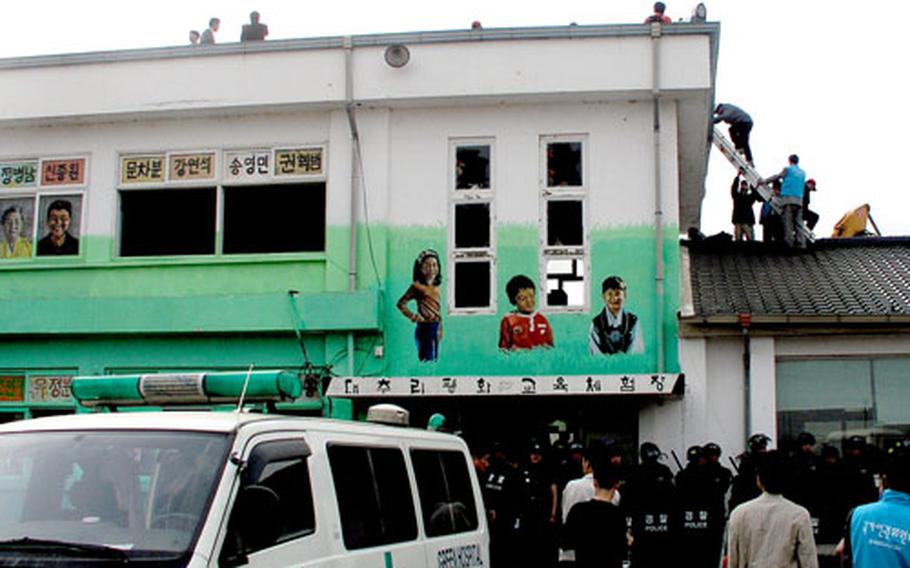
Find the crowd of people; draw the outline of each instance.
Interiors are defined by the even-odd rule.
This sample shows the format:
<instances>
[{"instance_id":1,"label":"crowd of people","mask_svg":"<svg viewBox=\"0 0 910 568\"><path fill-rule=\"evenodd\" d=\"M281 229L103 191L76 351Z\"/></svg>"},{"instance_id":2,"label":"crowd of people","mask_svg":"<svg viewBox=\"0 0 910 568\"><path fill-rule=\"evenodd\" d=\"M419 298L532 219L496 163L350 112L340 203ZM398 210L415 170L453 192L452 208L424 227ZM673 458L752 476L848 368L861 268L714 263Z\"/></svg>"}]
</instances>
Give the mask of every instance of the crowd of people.
<instances>
[{"instance_id":1,"label":"crowd of people","mask_svg":"<svg viewBox=\"0 0 910 568\"><path fill-rule=\"evenodd\" d=\"M726 553L729 568L751 566L757 554L793 559L793 566L818 566L816 542L834 545L845 535L845 518L858 506L877 501L882 477L887 488L889 456L857 435L843 441L843 458L835 445L818 445L810 433L802 433L795 441L769 452L770 439L761 433L751 436L745 453L730 461L733 471L723 465L721 447L714 442L688 448L685 466L672 454L677 466L676 474L663 462L666 457L654 443L646 442L640 446L636 463L626 463L626 449L608 438L586 446L574 443L560 450L533 441L524 453L516 453L502 445L473 448L474 460L484 495L491 535L491 562L493 567L620 567L629 561L634 568L673 566L716 567ZM910 528L910 495L892 496L891 515L895 507L906 505L903 530ZM905 541L904 555L910 559L910 542ZM857 554L857 535L848 554ZM755 533L772 529L773 538Z\"/></svg>"},{"instance_id":2,"label":"crowd of people","mask_svg":"<svg viewBox=\"0 0 910 568\"><path fill-rule=\"evenodd\" d=\"M260 21L261 16L258 11L254 11L249 14L250 23L242 25L240 41L242 42L261 41L265 40L269 33L268 26ZM220 18L214 17L209 20L208 27L201 33L197 30L190 30L189 35L190 44L195 46L198 45L214 45L216 42L215 34L219 31L221 22Z\"/></svg>"},{"instance_id":3,"label":"crowd of people","mask_svg":"<svg viewBox=\"0 0 910 568\"><path fill-rule=\"evenodd\" d=\"M731 197L733 201L732 223L734 227L734 241L755 241L754 227L755 221L753 206L757 201L762 203L759 221L762 226L762 241L767 242L780 242L788 248L804 249L806 245L806 235L801 229L803 225L811 231L819 220L819 215L809 209L811 193L817 190L815 179L806 179L806 173L799 165L799 155L793 154L788 157L788 165L777 174L758 181L770 188L770 196L766 200L758 193L757 188L745 179L743 170L737 174L731 187ZM739 107L728 103L720 103L714 110L714 123L724 122L728 124L730 138L735 148L750 166L754 167L753 157L749 141L753 123L751 116Z\"/></svg>"}]
</instances>

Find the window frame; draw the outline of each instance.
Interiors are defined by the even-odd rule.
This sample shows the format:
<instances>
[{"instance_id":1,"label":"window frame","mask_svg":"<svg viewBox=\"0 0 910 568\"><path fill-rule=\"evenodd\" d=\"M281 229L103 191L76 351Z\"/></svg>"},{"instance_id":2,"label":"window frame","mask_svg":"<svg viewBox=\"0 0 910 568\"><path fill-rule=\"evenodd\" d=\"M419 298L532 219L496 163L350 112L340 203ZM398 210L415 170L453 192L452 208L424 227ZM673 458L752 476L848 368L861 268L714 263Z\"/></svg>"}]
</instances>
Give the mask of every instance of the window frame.
<instances>
[{"instance_id":1,"label":"window frame","mask_svg":"<svg viewBox=\"0 0 910 568\"><path fill-rule=\"evenodd\" d=\"M397 445L367 444L350 441L331 441L326 443L325 449L329 475L332 484L334 497L333 501L341 527L342 536L341 541L345 550L350 552L370 550L391 546L395 546L418 541L420 537L419 522L417 512L417 505L419 498L415 493L413 476L408 454L405 449ZM398 503L396 507L409 510L412 525L408 528L410 538L390 540L386 539L379 542L359 543L355 546L348 542L348 536L345 525L346 515L342 509L341 494L337 480L337 475L344 475L335 469L336 465L333 460L333 452L336 448L347 450L363 450L367 455L368 461L372 461L371 451L397 452L404 474L404 485L410 498L410 503ZM373 487L378 489L389 489L385 487L378 488L378 483L371 469L370 474ZM362 535L358 538L366 539L375 535ZM384 511L380 510L376 512L380 514Z\"/></svg>"},{"instance_id":2,"label":"window frame","mask_svg":"<svg viewBox=\"0 0 910 568\"><path fill-rule=\"evenodd\" d=\"M471 465L464 453L457 449L451 448L429 447L415 446L408 449L408 455L414 475L417 498L421 511L424 533L429 538L441 538L466 534L477 531L480 526L479 514L482 509L482 502L479 508L471 478ZM470 503L461 503L471 515L467 519L472 523L467 529L459 529L453 526L449 532L441 531L431 535L430 522L433 513L427 510L425 497L427 486L426 476L420 476L418 470L419 455L414 454L422 454L429 457L432 453L437 460L444 461L443 456L459 457L459 463L465 467L460 473L465 474L459 482L465 485L466 492L465 496L470 498ZM440 469L433 471L440 473L448 498L456 497L452 488L452 472L445 467L446 463L439 463Z\"/></svg>"},{"instance_id":3,"label":"window frame","mask_svg":"<svg viewBox=\"0 0 910 568\"><path fill-rule=\"evenodd\" d=\"M540 310L546 313L588 313L591 304L590 297L591 292L589 180L590 180L589 139L588 134L549 134L540 136L538 156L539 220L539 266ZM549 292L547 267L550 260L575 260L580 261L583 281L583 296L581 305L552 305L548 303ZM581 245L549 245L548 208L549 203L557 201L577 201L581 203L582 241ZM581 143L581 186L548 186L548 145L554 143Z\"/></svg>"},{"instance_id":4,"label":"window frame","mask_svg":"<svg viewBox=\"0 0 910 568\"><path fill-rule=\"evenodd\" d=\"M464 137L450 138L448 142L448 182L447 233L448 251L446 264L449 283L446 287L447 313L454 316L467 315L487 315L496 313L497 296L496 283L496 189L497 185L496 150L495 137ZM458 284L456 276L456 265L464 262L488 262L490 267L489 301L487 306L473 307L456 307L456 288ZM455 212L458 205L487 204L489 213L489 245L485 247L472 247L456 248ZM487 146L489 150L489 188L457 189L457 152L460 147Z\"/></svg>"},{"instance_id":5,"label":"window frame","mask_svg":"<svg viewBox=\"0 0 910 568\"><path fill-rule=\"evenodd\" d=\"M113 251L113 260L121 262L142 262L152 260L233 260L268 258L311 258L325 255L328 243L329 209L327 169L328 159L328 142L303 142L245 147L201 148L161 150L131 150L118 152L115 180L116 203ZM309 251L236 253L224 253L225 205L225 188L271 187L322 183L325 203L323 251ZM214 252L202 254L174 254L127 256L122 255L123 222L122 211L122 192L161 190L175 190L212 188L215 192ZM275 173L278 153L295 149L302 150L319 150L321 157L321 169L320 173L292 175ZM213 176L205 179L170 180L170 164L172 156L213 154ZM124 183L123 178L124 160L133 157L154 157L163 156L163 176L161 181L147 181ZM242 154L267 155L270 161L268 173L232 179L228 174L231 157Z\"/></svg>"}]
</instances>

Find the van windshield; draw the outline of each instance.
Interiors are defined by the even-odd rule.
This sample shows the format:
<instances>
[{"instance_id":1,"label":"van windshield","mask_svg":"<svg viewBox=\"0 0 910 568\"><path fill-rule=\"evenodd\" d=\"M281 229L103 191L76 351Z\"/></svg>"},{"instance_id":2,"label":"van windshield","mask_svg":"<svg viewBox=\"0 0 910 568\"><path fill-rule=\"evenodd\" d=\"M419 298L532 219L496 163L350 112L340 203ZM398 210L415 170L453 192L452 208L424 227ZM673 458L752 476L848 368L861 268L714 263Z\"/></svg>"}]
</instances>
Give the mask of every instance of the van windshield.
<instances>
[{"instance_id":1,"label":"van windshield","mask_svg":"<svg viewBox=\"0 0 910 568\"><path fill-rule=\"evenodd\" d=\"M0 560L8 561L10 556L37 555L57 558L89 558L140 561L162 561L182 556L189 551L201 527L216 483L225 462L230 440L226 434L165 431L68 431L15 433L0 435Z\"/></svg>"}]
</instances>

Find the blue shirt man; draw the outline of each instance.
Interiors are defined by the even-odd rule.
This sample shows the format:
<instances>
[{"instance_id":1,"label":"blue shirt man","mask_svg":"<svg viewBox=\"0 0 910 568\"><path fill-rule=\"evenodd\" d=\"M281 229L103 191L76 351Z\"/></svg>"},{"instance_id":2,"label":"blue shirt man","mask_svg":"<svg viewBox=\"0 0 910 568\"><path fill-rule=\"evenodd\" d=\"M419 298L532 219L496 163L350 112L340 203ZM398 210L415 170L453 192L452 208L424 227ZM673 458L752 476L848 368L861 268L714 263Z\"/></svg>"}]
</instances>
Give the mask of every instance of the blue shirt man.
<instances>
[{"instance_id":1,"label":"blue shirt man","mask_svg":"<svg viewBox=\"0 0 910 568\"><path fill-rule=\"evenodd\" d=\"M901 449L890 455L884 481L886 488L879 501L857 507L851 515L848 528L846 552L851 555L854 568L894 568L910 567L910 449Z\"/></svg>"},{"instance_id":2,"label":"blue shirt man","mask_svg":"<svg viewBox=\"0 0 910 568\"><path fill-rule=\"evenodd\" d=\"M806 179L806 174L799 166L799 157L795 154L791 154L788 159L789 165L778 174L761 181L765 184L769 184L777 180L781 180L782 184L780 193L783 225L783 239L788 248L796 246L802 250L806 245L804 233L800 230L803 226L802 208Z\"/></svg>"}]
</instances>

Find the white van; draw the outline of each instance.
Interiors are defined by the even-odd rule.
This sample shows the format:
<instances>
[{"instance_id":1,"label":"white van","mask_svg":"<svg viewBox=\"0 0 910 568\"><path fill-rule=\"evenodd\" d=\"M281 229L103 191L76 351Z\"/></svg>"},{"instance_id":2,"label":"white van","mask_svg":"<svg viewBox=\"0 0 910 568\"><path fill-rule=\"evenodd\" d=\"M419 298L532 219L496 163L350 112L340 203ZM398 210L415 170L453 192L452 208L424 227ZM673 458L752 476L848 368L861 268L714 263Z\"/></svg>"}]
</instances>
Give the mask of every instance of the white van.
<instances>
[{"instance_id":1,"label":"white van","mask_svg":"<svg viewBox=\"0 0 910 568\"><path fill-rule=\"evenodd\" d=\"M269 566L412 568L465 568L489 566L488 533L480 490L465 443L456 436L402 427L242 412L143 411L95 413L21 421L0 426L0 566L98 566L124 563L160 566ZM191 399L224 402L229 381L224 374L131 377L75 378L73 390L85 405L130 404L133 397L160 405L173 385ZM271 383L300 384L295 374L258 372L245 375L242 388L254 399L264 399Z\"/></svg>"}]
</instances>

